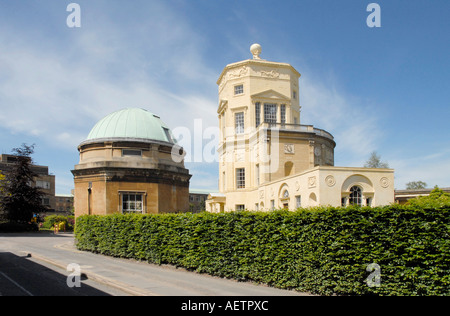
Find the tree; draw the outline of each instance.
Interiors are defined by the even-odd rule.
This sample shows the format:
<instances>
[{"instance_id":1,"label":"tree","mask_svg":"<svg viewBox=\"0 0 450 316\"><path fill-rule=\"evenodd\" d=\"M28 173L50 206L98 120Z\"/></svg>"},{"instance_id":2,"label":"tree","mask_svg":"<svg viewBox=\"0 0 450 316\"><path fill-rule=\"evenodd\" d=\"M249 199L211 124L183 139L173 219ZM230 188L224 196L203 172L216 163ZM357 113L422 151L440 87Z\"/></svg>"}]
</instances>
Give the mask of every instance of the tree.
<instances>
[{"instance_id":1,"label":"tree","mask_svg":"<svg viewBox=\"0 0 450 316\"><path fill-rule=\"evenodd\" d=\"M46 209L42 204L43 193L37 188L31 185L37 176L31 169L32 161L31 155L34 153L34 145L29 146L25 144L22 144L22 148L13 148L13 154L17 156L11 171L7 173L4 185L4 196L1 202L1 205L8 219L12 222L28 222L32 219L33 213L42 211Z\"/></svg>"},{"instance_id":2,"label":"tree","mask_svg":"<svg viewBox=\"0 0 450 316\"><path fill-rule=\"evenodd\" d=\"M424 189L426 189L427 185L428 184L422 181L411 181L413 182L408 182L406 185L406 190Z\"/></svg>"},{"instance_id":3,"label":"tree","mask_svg":"<svg viewBox=\"0 0 450 316\"><path fill-rule=\"evenodd\" d=\"M1 201L3 201L4 194L5 190L5 177L0 171L0 221L1 221L3 217L3 213L4 213L2 208Z\"/></svg>"},{"instance_id":4,"label":"tree","mask_svg":"<svg viewBox=\"0 0 450 316\"><path fill-rule=\"evenodd\" d=\"M445 192L441 189L440 189L436 186L430 193L428 196L420 196L409 200L407 204L423 208L437 208L445 206L450 206L450 194Z\"/></svg>"},{"instance_id":5,"label":"tree","mask_svg":"<svg viewBox=\"0 0 450 316\"><path fill-rule=\"evenodd\" d=\"M0 171L0 199L3 196L5 183L5 178L4 173L3 175Z\"/></svg>"},{"instance_id":6,"label":"tree","mask_svg":"<svg viewBox=\"0 0 450 316\"><path fill-rule=\"evenodd\" d=\"M387 162L382 162L380 157L377 153L376 151L373 151L370 156L368 160L366 162L364 166L366 168L389 168L389 166Z\"/></svg>"}]
</instances>

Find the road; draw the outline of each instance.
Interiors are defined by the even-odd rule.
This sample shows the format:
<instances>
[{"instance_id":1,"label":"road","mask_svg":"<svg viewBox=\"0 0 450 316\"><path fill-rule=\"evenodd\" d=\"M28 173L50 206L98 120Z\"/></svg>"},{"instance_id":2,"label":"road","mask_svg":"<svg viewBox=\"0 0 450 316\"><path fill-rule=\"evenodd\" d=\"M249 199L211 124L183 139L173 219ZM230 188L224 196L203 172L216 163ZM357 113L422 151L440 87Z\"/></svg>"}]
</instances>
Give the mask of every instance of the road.
<instances>
[{"instance_id":1,"label":"road","mask_svg":"<svg viewBox=\"0 0 450 316\"><path fill-rule=\"evenodd\" d=\"M78 295L99 296L107 295L160 296L297 296L309 294L277 289L262 285L219 278L175 268L171 266L160 266L143 262L109 257L92 253L79 251L75 248L73 234L56 234L45 232L37 233L9 234L0 234L0 295L48 296L60 295L69 296ZM67 271L68 264L76 264L81 274L80 287L69 287L67 281L77 281L75 277L71 276L76 270Z\"/></svg>"}]
</instances>

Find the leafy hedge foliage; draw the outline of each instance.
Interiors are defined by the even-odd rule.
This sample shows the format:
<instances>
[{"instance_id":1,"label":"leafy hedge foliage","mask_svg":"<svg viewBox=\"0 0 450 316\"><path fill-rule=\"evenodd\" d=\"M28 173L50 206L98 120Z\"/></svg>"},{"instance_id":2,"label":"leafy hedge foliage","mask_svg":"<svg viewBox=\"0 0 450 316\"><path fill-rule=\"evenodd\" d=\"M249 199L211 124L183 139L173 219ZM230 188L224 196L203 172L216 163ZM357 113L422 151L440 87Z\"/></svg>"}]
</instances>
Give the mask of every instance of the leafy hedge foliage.
<instances>
[{"instance_id":1,"label":"leafy hedge foliage","mask_svg":"<svg viewBox=\"0 0 450 316\"><path fill-rule=\"evenodd\" d=\"M49 229L53 229L55 224L59 224L63 223L64 225L61 227L66 227L64 228L68 231L72 231L74 229L74 225L75 219L74 221L74 216L70 215L71 216L55 215L49 215L44 218L44 221L42 225L42 228Z\"/></svg>"},{"instance_id":2,"label":"leafy hedge foliage","mask_svg":"<svg viewBox=\"0 0 450 316\"><path fill-rule=\"evenodd\" d=\"M143 260L159 264L171 264L214 275L241 280L252 280L281 288L288 288L325 295L450 295L450 226L449 221L450 207L438 209L425 209L397 206L379 208L320 208L296 211L248 212L147 215L82 216L77 219L75 234L78 248L107 255ZM380 266L381 280L379 287L369 287L366 281L370 273L365 270L370 263L376 263Z\"/></svg>"}]
</instances>

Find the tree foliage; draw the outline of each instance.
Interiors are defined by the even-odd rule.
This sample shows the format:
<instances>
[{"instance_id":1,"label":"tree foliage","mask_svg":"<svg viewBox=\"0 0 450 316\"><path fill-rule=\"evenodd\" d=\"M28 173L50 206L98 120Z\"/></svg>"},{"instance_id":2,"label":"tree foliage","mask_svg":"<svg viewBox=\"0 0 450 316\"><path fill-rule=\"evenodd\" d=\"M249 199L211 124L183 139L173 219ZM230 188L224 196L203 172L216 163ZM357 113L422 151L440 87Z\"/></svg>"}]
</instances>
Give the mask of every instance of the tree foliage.
<instances>
[{"instance_id":1,"label":"tree foliage","mask_svg":"<svg viewBox=\"0 0 450 316\"><path fill-rule=\"evenodd\" d=\"M172 264L203 273L241 280L250 280L282 288L287 288L327 295L337 294L348 295L450 295L450 243L448 227L450 207L435 209L425 209L418 207L393 205L379 208L359 207L338 208L326 207L296 211L250 212L246 211L214 214L205 212L193 214L126 215L121 214L104 216L86 215L77 218L75 229L76 244L79 249L91 251L113 256L143 260L158 264ZM371 287L367 280L371 275L367 268L374 263L380 267L381 279L379 286Z\"/></svg>"},{"instance_id":2,"label":"tree foliage","mask_svg":"<svg viewBox=\"0 0 450 316\"><path fill-rule=\"evenodd\" d=\"M6 174L6 178L4 182L4 196L1 202L1 205L8 219L12 222L29 222L35 212L40 212L46 209L42 205L43 194L38 188L31 186L37 176L33 171L31 167L32 163L31 155L34 153L34 145L30 145L22 144L22 147L13 149L13 154L17 156L11 171Z\"/></svg>"},{"instance_id":3,"label":"tree foliage","mask_svg":"<svg viewBox=\"0 0 450 316\"><path fill-rule=\"evenodd\" d=\"M5 175L0 172L0 199L3 196L5 183Z\"/></svg>"},{"instance_id":4,"label":"tree foliage","mask_svg":"<svg viewBox=\"0 0 450 316\"><path fill-rule=\"evenodd\" d=\"M406 190L426 189L427 185L428 184L422 181L411 181L406 184Z\"/></svg>"},{"instance_id":5,"label":"tree foliage","mask_svg":"<svg viewBox=\"0 0 450 316\"><path fill-rule=\"evenodd\" d=\"M364 166L366 168L389 168L389 166L387 162L382 162L381 159L380 155L378 155L376 151L373 151L370 156L368 160L366 162Z\"/></svg>"},{"instance_id":6,"label":"tree foliage","mask_svg":"<svg viewBox=\"0 0 450 316\"><path fill-rule=\"evenodd\" d=\"M428 196L421 196L408 200L408 204L416 207L427 208L437 208L446 206L450 206L450 194L445 192L441 189L436 186L430 193Z\"/></svg>"}]
</instances>

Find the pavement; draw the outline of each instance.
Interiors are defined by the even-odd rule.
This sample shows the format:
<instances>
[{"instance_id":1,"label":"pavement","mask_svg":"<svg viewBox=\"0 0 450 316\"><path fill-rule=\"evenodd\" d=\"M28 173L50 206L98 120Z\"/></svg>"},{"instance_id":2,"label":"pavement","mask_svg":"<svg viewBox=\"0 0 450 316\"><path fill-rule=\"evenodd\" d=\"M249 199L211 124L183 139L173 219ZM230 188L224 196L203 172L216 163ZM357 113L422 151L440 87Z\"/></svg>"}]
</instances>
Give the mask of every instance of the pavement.
<instances>
[{"instance_id":1,"label":"pavement","mask_svg":"<svg viewBox=\"0 0 450 316\"><path fill-rule=\"evenodd\" d=\"M311 294L279 289L249 282L243 282L211 276L194 272L168 265L158 265L127 259L115 258L77 250L74 244L74 236L70 233L55 234L48 232L40 232L38 233L8 234L0 234L0 252L9 252L18 255L28 257L67 272L67 276L71 272L66 269L71 264L76 264L80 269L81 274L84 278L118 290L114 295L152 296L307 296Z\"/></svg>"}]
</instances>

